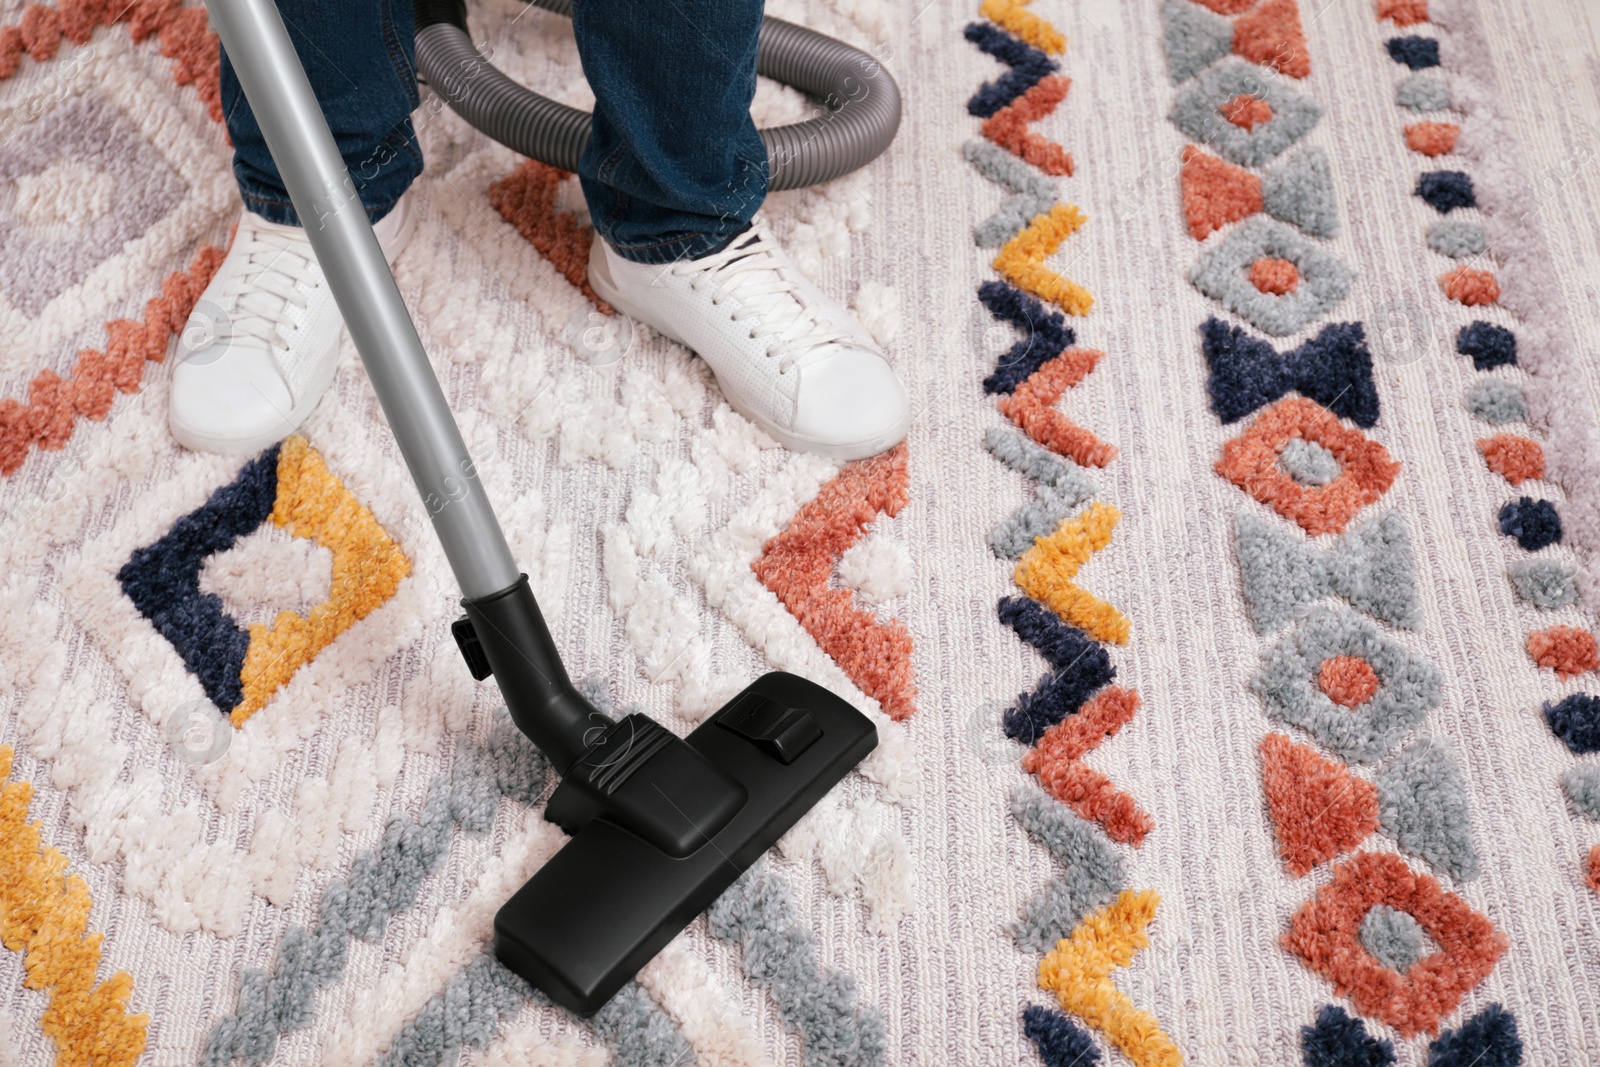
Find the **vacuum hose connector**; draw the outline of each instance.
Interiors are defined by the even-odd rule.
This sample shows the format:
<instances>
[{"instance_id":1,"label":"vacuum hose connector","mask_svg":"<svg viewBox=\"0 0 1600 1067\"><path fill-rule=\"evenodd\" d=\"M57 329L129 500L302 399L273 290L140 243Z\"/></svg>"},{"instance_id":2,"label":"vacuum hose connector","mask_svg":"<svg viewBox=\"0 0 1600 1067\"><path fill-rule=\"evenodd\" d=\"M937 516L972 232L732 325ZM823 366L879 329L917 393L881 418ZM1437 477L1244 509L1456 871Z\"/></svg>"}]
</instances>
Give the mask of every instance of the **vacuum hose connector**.
<instances>
[{"instance_id":1,"label":"vacuum hose connector","mask_svg":"<svg viewBox=\"0 0 1600 1067\"><path fill-rule=\"evenodd\" d=\"M794 189L828 181L862 167L883 152L894 138L900 119L900 93L894 80L872 55L824 35L773 17L765 17L759 37L757 69L760 74L789 85L823 103L827 112L803 122L759 130L768 154L770 190ZM467 31L464 0L414 0L416 19L416 60L421 77L469 124L521 154L573 173L590 135L591 114L543 97L509 79L475 48ZM571 0L530 0L536 6L565 16L571 14Z\"/></svg>"},{"instance_id":2,"label":"vacuum hose connector","mask_svg":"<svg viewBox=\"0 0 1600 1067\"><path fill-rule=\"evenodd\" d=\"M457 622L454 635L476 679L494 675L514 724L539 747L563 776L615 723L597 709L572 685L533 595L526 573L515 584L496 594L462 601L467 626Z\"/></svg>"}]
</instances>

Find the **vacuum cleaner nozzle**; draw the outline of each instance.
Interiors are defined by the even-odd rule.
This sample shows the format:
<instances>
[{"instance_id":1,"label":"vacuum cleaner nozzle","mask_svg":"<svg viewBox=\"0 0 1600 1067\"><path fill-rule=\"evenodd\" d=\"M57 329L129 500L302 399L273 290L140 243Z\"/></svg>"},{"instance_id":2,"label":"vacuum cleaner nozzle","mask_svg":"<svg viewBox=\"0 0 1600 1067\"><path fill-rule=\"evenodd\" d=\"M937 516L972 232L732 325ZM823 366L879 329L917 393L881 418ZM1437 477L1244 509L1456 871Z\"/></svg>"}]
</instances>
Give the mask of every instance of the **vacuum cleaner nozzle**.
<instances>
[{"instance_id":1,"label":"vacuum cleaner nozzle","mask_svg":"<svg viewBox=\"0 0 1600 1067\"><path fill-rule=\"evenodd\" d=\"M466 601L467 619L455 632L475 676L486 665L496 677L514 720L550 756L565 777L547 802L546 817L573 836L501 909L495 919L494 950L504 965L580 1016L593 1014L877 746L874 724L844 700L806 679L777 671L761 677L684 739L637 713L614 723L589 705L567 680L524 577L518 585L494 597Z\"/></svg>"}]
</instances>

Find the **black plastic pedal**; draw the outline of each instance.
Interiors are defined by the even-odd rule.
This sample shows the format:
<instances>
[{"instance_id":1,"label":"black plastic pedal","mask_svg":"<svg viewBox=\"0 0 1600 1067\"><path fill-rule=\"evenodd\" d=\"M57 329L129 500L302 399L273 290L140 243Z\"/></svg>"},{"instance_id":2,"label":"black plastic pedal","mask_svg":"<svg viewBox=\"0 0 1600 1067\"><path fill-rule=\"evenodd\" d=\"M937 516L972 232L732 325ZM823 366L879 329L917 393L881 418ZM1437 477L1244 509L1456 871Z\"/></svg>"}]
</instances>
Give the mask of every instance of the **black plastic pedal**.
<instances>
[{"instance_id":1,"label":"black plastic pedal","mask_svg":"<svg viewBox=\"0 0 1600 1067\"><path fill-rule=\"evenodd\" d=\"M487 678L492 674L489 659L478 638L470 618L463 616L452 624L452 634L473 678L479 682Z\"/></svg>"}]
</instances>

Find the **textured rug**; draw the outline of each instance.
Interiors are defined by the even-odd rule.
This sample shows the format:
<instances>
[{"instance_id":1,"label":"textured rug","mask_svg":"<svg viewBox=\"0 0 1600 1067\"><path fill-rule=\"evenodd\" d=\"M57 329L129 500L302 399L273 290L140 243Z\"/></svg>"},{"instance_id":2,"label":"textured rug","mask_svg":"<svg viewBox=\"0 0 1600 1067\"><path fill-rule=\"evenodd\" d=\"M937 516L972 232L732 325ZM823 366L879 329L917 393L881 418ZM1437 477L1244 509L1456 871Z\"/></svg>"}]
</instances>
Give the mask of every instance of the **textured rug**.
<instances>
[{"instance_id":1,"label":"textured rug","mask_svg":"<svg viewBox=\"0 0 1600 1067\"><path fill-rule=\"evenodd\" d=\"M856 176L768 201L775 227L799 262L883 340L915 400L911 439L886 457L846 467L780 450L731 410L685 351L598 309L582 283L590 230L575 180L492 145L424 92L418 234L395 274L574 677L605 707L641 706L684 732L764 669L788 669L827 684L875 718L881 748L593 1020L578 1020L535 995L487 952L493 912L565 839L541 818L549 770L458 659L450 575L352 350L303 433L253 458L190 455L166 436L167 354L225 247L237 208L217 101L216 47L200 10L167 0L0 3L0 1065L529 1065L1252 1064L1345 1067L1600 1063L1600 373L1591 339L1600 331L1600 84L1576 0L1102 0L774 1L768 10L868 48L907 95L894 148ZM474 4L473 35L525 85L589 106L568 24L512 0ZM763 81L753 110L764 125L806 117L807 100Z\"/></svg>"}]
</instances>

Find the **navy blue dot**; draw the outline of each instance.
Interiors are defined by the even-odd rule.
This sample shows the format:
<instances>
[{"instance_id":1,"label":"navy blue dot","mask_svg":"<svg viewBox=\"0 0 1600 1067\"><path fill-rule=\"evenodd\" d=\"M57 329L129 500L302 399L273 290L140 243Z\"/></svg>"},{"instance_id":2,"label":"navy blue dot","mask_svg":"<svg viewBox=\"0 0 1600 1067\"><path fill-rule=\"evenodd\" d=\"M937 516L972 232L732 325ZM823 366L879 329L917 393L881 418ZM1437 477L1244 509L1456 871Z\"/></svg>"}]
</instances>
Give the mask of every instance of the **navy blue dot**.
<instances>
[{"instance_id":1,"label":"navy blue dot","mask_svg":"<svg viewBox=\"0 0 1600 1067\"><path fill-rule=\"evenodd\" d=\"M1488 370L1501 365L1514 365L1517 361L1515 335L1508 329L1482 321L1475 321L1459 331L1457 339L1457 351L1472 358L1475 370Z\"/></svg>"},{"instance_id":2,"label":"navy blue dot","mask_svg":"<svg viewBox=\"0 0 1600 1067\"><path fill-rule=\"evenodd\" d=\"M1472 183L1469 175L1459 171L1437 171L1424 174L1420 177L1415 193L1442 215L1456 209L1476 207L1476 201Z\"/></svg>"},{"instance_id":3,"label":"navy blue dot","mask_svg":"<svg viewBox=\"0 0 1600 1067\"><path fill-rule=\"evenodd\" d=\"M1499 526L1502 533L1515 538L1523 549L1532 552L1560 542L1562 537L1562 530L1559 516L1553 504L1548 501L1523 497L1519 500L1506 504L1498 514Z\"/></svg>"},{"instance_id":4,"label":"navy blue dot","mask_svg":"<svg viewBox=\"0 0 1600 1067\"><path fill-rule=\"evenodd\" d=\"M1580 755L1600 751L1600 697L1575 692L1557 703L1546 703L1542 708L1550 729L1574 754Z\"/></svg>"},{"instance_id":5,"label":"navy blue dot","mask_svg":"<svg viewBox=\"0 0 1600 1067\"><path fill-rule=\"evenodd\" d=\"M1428 1067L1518 1067L1522 1062L1523 1051L1514 1016L1498 1004L1492 1004L1455 1030L1446 1032L1429 1045Z\"/></svg>"},{"instance_id":6,"label":"navy blue dot","mask_svg":"<svg viewBox=\"0 0 1600 1067\"><path fill-rule=\"evenodd\" d=\"M1440 63L1438 41L1434 39L1417 36L1391 38L1387 43L1387 49L1393 59L1415 71L1438 66Z\"/></svg>"},{"instance_id":7,"label":"navy blue dot","mask_svg":"<svg viewBox=\"0 0 1600 1067\"><path fill-rule=\"evenodd\" d=\"M1349 1015L1339 1006L1325 1004L1319 1011L1315 1025L1300 1028L1304 1067L1388 1067L1394 1063L1395 1055L1392 1044L1388 1040L1379 1041L1369 1036L1360 1020Z\"/></svg>"}]
</instances>

